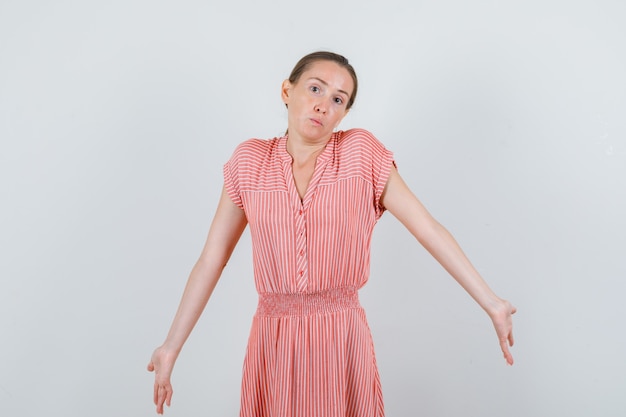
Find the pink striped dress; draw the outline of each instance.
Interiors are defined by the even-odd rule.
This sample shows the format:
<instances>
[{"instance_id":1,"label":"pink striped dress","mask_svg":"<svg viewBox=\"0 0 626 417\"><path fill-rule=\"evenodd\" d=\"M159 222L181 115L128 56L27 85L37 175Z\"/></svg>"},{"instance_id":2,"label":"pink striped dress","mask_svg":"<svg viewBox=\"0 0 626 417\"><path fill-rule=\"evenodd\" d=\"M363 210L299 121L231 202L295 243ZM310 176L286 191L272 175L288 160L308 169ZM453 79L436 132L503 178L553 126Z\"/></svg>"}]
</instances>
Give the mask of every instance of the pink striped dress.
<instances>
[{"instance_id":1,"label":"pink striped dress","mask_svg":"<svg viewBox=\"0 0 626 417\"><path fill-rule=\"evenodd\" d=\"M292 160L286 149L287 137L264 140L252 139L240 144L224 167L225 187L233 202L245 211L251 232L255 283L259 296L259 303L253 321L243 368L240 417L384 417L382 394L371 335L364 312L358 301L358 290L369 280L370 244L373 228L384 211L380 198L393 164L393 155L369 132L359 129L335 132L319 157L304 198L299 197L292 174Z\"/></svg>"}]
</instances>

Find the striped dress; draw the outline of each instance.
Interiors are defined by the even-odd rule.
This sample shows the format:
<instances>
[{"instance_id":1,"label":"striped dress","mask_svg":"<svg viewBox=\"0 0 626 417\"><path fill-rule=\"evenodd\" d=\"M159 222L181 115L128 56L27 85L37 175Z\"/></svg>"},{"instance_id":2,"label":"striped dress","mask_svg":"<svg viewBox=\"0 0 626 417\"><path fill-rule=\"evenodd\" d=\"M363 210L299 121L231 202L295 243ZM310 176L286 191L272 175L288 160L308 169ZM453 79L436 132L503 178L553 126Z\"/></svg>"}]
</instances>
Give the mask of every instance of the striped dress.
<instances>
[{"instance_id":1,"label":"striped dress","mask_svg":"<svg viewBox=\"0 0 626 417\"><path fill-rule=\"evenodd\" d=\"M260 301L253 321L243 368L240 417L384 417L382 394L371 335L364 312L358 301L358 291L369 279L370 245L373 228L384 211L380 198L393 164L393 155L369 132L359 129L334 132L323 152L317 158L315 169L304 197L300 198L293 179L292 160L286 149L287 137L268 140L251 139L239 145L224 167L225 187L233 202L245 211L252 239L254 278Z\"/></svg>"}]
</instances>

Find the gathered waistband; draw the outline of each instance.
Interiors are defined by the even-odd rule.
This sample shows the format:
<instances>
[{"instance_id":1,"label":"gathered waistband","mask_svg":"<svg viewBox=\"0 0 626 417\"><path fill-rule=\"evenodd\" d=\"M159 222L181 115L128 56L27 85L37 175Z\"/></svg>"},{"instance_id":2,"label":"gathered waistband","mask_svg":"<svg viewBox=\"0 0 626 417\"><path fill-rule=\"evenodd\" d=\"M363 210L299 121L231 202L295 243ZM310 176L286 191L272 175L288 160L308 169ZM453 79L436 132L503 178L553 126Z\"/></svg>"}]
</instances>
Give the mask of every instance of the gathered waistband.
<instances>
[{"instance_id":1,"label":"gathered waistband","mask_svg":"<svg viewBox=\"0 0 626 417\"><path fill-rule=\"evenodd\" d=\"M358 297L358 290L354 287L346 287L342 288L336 288L314 293L290 294L266 293L259 294L259 301L256 315L261 316L279 317L282 316L302 316L327 313L348 309L361 308Z\"/></svg>"}]
</instances>

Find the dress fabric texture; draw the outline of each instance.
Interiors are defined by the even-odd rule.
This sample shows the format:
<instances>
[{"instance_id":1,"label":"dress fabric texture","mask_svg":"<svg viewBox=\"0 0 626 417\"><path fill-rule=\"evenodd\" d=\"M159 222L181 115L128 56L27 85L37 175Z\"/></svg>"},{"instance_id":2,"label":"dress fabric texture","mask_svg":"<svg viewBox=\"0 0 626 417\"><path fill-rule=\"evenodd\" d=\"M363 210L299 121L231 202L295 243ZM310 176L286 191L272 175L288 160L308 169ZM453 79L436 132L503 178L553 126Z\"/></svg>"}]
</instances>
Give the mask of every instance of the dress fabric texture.
<instances>
[{"instance_id":1,"label":"dress fabric texture","mask_svg":"<svg viewBox=\"0 0 626 417\"><path fill-rule=\"evenodd\" d=\"M317 158L314 172L303 198L297 193L292 170L292 159L286 148L288 136L268 140L252 139L241 143L224 167L225 188L233 202L245 211L252 239L254 277L260 301L252 324L243 369L240 417L384 417L382 393L372 339L363 308L359 304L358 291L369 279L370 245L373 228L384 211L380 198L394 162L393 155L369 132L359 129L334 132L323 152Z\"/></svg>"}]
</instances>

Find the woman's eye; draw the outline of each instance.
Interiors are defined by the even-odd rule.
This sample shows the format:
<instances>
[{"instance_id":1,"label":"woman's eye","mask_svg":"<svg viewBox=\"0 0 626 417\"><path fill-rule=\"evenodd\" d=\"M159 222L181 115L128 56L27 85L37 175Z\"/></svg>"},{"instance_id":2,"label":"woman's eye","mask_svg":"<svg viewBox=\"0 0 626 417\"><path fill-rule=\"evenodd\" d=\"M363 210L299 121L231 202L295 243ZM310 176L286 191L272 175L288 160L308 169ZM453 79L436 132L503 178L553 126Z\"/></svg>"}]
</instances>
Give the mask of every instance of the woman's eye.
<instances>
[{"instance_id":1,"label":"woman's eye","mask_svg":"<svg viewBox=\"0 0 626 417\"><path fill-rule=\"evenodd\" d=\"M311 86L310 89L312 92L316 93L320 92L320 88L316 86Z\"/></svg>"},{"instance_id":2,"label":"woman's eye","mask_svg":"<svg viewBox=\"0 0 626 417\"><path fill-rule=\"evenodd\" d=\"M343 99L339 97L337 97L336 99L335 97L335 103L337 104L341 104L339 105L343 104Z\"/></svg>"}]
</instances>

